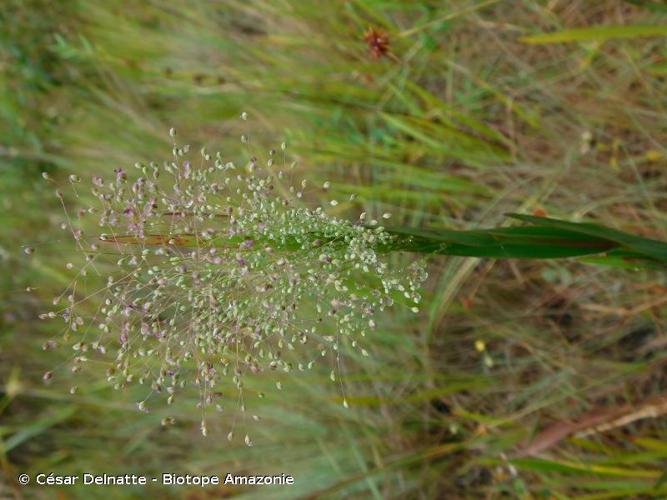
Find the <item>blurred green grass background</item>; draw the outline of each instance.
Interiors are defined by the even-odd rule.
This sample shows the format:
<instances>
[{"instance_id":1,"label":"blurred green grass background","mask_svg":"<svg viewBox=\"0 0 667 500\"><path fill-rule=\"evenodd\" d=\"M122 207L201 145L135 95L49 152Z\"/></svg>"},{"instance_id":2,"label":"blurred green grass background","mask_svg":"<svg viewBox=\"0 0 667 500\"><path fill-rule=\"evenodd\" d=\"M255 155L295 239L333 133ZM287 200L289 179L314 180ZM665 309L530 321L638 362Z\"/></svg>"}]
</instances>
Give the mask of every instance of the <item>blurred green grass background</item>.
<instances>
[{"instance_id":1,"label":"blurred green grass background","mask_svg":"<svg viewBox=\"0 0 667 500\"><path fill-rule=\"evenodd\" d=\"M67 353L42 351L40 345L54 332L34 319L65 283L64 258L70 246L58 228L60 209L41 171L58 178L73 173L88 177L139 161L164 158L171 148L167 131L175 126L181 139L234 155L238 148L239 114L246 110L254 142L268 148L285 140L305 178L333 181L336 193L357 195L356 201L339 205L340 214L393 212L393 221L417 227L463 229L501 225L504 212L533 212L570 220L589 220L657 239L667 240L667 42L667 9L658 1L585 0L337 1L258 0L210 2L6 0L0 20L0 498L219 498L231 496L266 498L654 498L667 496L667 419L661 413L583 435L566 433L533 457L517 457L520 449L550 426L629 407L639 412L665 396L667 372L665 276L656 272L602 269L567 260L542 263L437 257L431 260L425 305L418 319L398 307L384 318L373 338L370 358L345 358L351 409L343 409L337 385L328 381L329 366L307 375L283 375L284 391L267 390L252 448L226 441L227 417L210 422L209 438L201 438L191 400L178 402L176 427L161 428L162 409L145 416L136 413L132 391L116 393L107 386L102 369L77 378L79 393L70 397L66 372L44 386L40 374L63 362ZM53 471L61 473L178 473L285 472L295 476L296 486L257 488L19 488L14 481L19 472ZM363 37L370 27L388 33L390 53L373 58ZM247 383L258 390L274 384L274 378L258 376ZM30 260L21 252L23 243L38 249Z\"/></svg>"}]
</instances>

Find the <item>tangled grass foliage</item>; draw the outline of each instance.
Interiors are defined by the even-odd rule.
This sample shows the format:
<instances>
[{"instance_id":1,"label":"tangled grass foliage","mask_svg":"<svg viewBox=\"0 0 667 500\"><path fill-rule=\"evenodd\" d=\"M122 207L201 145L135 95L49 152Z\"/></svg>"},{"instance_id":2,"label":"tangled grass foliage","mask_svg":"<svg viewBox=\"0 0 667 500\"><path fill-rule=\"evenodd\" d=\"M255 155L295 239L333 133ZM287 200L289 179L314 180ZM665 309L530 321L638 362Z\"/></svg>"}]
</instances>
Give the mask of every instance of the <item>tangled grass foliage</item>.
<instances>
[{"instance_id":1,"label":"tangled grass foliage","mask_svg":"<svg viewBox=\"0 0 667 500\"><path fill-rule=\"evenodd\" d=\"M206 412L210 407L223 411L222 377L230 378L237 391L239 409L245 413L244 376L267 370L309 370L318 357L330 358L332 381L340 370L340 350L344 342L367 356L361 340L376 327L376 314L399 300L418 313L419 287L427 275L421 263L393 269L388 260L394 237L363 213L356 223L329 215L323 207L308 208L304 199L305 180L291 186L289 168L284 166L285 144L278 153L272 149L263 163L252 157L241 167L203 149L195 162L188 147L174 143L171 159L161 164L134 164L136 176L118 167L111 178L92 177L93 206L79 208L73 216L67 208L70 197L57 192L67 216L62 228L72 234L83 261L70 285L54 301L55 308L40 317L64 321L64 340L72 339L75 354L70 368L77 372L92 356L113 356L106 376L117 390L134 383L149 385L146 398L136 404L140 411L148 412L147 401L152 394L164 394L171 405L179 388L198 387L202 434L207 435ZM81 180L73 174L69 179L76 201ZM106 288L90 290L90 284L98 281L106 278ZM50 340L44 348L55 347L57 340ZM174 423L174 418L164 418L163 425ZM86 223L89 218L97 218L97 225ZM66 267L76 273L74 264L68 263ZM329 190L328 181L320 189Z\"/></svg>"}]
</instances>

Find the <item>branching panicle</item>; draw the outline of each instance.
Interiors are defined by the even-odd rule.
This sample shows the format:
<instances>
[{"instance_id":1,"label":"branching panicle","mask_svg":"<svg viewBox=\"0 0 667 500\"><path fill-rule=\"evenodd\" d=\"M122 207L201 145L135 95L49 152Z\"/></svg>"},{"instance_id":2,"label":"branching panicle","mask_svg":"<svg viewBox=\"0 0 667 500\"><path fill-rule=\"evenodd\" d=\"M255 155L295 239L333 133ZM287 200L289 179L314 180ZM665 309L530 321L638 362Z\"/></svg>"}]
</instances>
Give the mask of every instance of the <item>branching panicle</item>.
<instances>
[{"instance_id":1,"label":"branching panicle","mask_svg":"<svg viewBox=\"0 0 667 500\"><path fill-rule=\"evenodd\" d=\"M371 228L332 216L322 208L308 209L302 202L304 182L289 188L286 173L274 165L274 150L263 167L254 157L242 168L202 149L198 167L188 155L189 147L173 145L173 159L160 166L136 164L137 177L118 167L110 179L94 176L91 190L98 204L85 212L97 214L100 234L86 235L70 216L63 227L71 231L78 249L87 257L77 276L65 293L67 305L41 315L45 318L59 318L65 322L67 336L77 332L73 370L78 370L93 350L99 354L115 353L107 379L118 389L135 382L151 386L151 392L164 393L170 405L179 389L194 384L199 389L202 413L210 406L223 409L219 386L223 377L229 377L238 390L240 408L244 411L243 375L268 370L308 370L317 356L331 355L338 363L341 343L346 342L367 356L360 339L376 326L375 315L391 305L398 296L416 312L420 301L419 288L426 275L421 265L393 270L383 249L391 247L392 237L379 226ZM91 272L109 274L106 288L85 296L86 276ZM101 306L92 319L84 320L87 297L103 300ZM303 360L295 363L287 351L298 351ZM145 400L137 404L139 411L148 411ZM78 177L72 176L70 182L80 182Z\"/></svg>"}]
</instances>

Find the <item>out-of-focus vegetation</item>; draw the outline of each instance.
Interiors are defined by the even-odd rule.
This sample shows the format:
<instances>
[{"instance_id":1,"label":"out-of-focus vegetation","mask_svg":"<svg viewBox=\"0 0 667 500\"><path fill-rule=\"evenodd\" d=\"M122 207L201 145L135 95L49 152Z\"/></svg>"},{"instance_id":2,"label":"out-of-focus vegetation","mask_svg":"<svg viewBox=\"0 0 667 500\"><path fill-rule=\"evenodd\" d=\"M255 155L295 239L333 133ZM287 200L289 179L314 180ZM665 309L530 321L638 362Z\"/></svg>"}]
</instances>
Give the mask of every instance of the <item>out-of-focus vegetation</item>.
<instances>
[{"instance_id":1,"label":"out-of-focus vegetation","mask_svg":"<svg viewBox=\"0 0 667 500\"><path fill-rule=\"evenodd\" d=\"M667 55L665 7L656 1L469 0L446 2L260 0L209 2L7 0L0 12L0 384L0 495L52 498L54 490L15 486L18 472L182 473L287 472L296 476L293 488L242 489L61 489L64 498L144 497L211 498L238 495L261 497L430 498L656 498L667 495L666 343L665 273L594 267L571 261L500 261L452 257L432 258L426 301L419 319L398 307L377 326L370 358L345 357L350 409L342 408L339 387L328 380L329 366L305 376L282 375L283 391L266 389L252 449L224 439L229 421L209 421L209 438L201 438L192 400L177 402L175 427L161 427L162 409L143 416L134 407L136 393L111 391L102 369L77 376L78 394L67 394L71 375L61 369L51 385L44 385L40 374L63 363L69 353L40 349L51 328L34 320L68 280L63 256L72 245L58 228L62 215L52 187L41 180L42 170L57 178L73 173L87 177L138 161L163 159L171 147L167 132L173 125L184 140L236 153L239 133L237 116L245 110L258 148L286 141L305 178L332 181L335 192L358 197L335 208L338 215L391 211L395 222L410 227L468 229L501 225L506 212L532 213L575 221L588 220L656 239L667 240ZM368 45L368 28L387 35L388 47L375 58ZM276 378L260 376L246 382L258 391L272 386ZM22 251L23 243L37 248L29 259Z\"/></svg>"}]
</instances>

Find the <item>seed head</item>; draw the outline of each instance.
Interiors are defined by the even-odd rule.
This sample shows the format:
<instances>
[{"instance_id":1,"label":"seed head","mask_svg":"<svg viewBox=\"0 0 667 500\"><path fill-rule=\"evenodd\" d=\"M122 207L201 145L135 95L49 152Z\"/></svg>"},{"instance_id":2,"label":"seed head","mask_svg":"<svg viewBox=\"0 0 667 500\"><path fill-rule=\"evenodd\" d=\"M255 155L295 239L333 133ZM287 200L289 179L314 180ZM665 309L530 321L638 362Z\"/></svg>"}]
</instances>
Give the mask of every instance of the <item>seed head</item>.
<instances>
[{"instance_id":1,"label":"seed head","mask_svg":"<svg viewBox=\"0 0 667 500\"><path fill-rule=\"evenodd\" d=\"M39 318L61 320L74 355L73 371L78 372L90 357L109 357L108 381L117 389L143 383L172 404L177 392L193 385L200 391L199 411L224 408L224 399L244 401L244 377L264 372L274 374L276 390L282 390L281 373L311 369L316 355L338 359L345 344L367 356L362 344L367 331L376 328L376 315L392 305L396 296L414 308L421 298L418 291L425 275L422 265L394 266L387 252L395 238L380 227L371 228L326 213L329 206L338 205L334 199L326 206L308 208L301 197L307 183L288 179L274 150L268 154L270 162L251 158L242 170L219 154L202 151L196 162L188 159L189 147L173 145L177 153L159 167L156 162L130 169L116 168L109 178L93 177L91 191L98 203L83 212L97 216L96 233L87 227L71 227L85 216L68 219L76 248L86 258L73 282L53 309ZM102 276L107 285L100 290L89 289L91 279L82 278L89 270ZM224 383L232 384L239 395L228 395ZM148 412L144 400L136 404L139 412ZM207 435L206 419L202 419L200 431ZM96 307L85 306L86 301L99 301ZM152 175L152 167L163 175ZM238 408L244 414L245 401ZM336 381L335 369L329 377ZM246 435L245 445L253 445ZM87 318L89 311L100 311Z\"/></svg>"},{"instance_id":2,"label":"seed head","mask_svg":"<svg viewBox=\"0 0 667 500\"><path fill-rule=\"evenodd\" d=\"M380 59L381 57L389 55L389 50L390 42L388 34L382 30L377 28L369 28L364 34L364 40L367 44L369 52L374 59Z\"/></svg>"}]
</instances>

